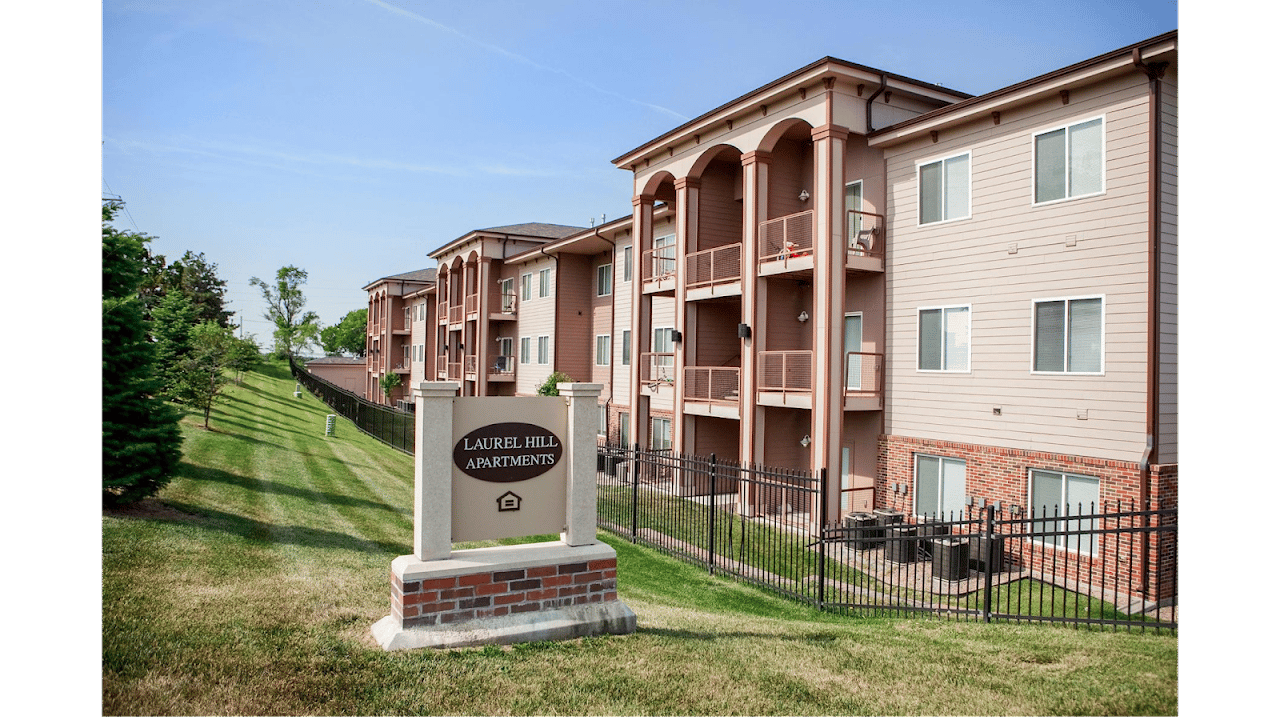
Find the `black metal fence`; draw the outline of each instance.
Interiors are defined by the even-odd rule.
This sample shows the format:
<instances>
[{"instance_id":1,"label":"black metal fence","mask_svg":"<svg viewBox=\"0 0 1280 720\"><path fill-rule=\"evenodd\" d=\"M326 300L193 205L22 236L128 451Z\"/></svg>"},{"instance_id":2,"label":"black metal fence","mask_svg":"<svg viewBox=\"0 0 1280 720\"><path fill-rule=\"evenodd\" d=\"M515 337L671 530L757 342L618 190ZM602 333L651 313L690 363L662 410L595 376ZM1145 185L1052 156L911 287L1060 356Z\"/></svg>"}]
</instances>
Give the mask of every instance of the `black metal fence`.
<instances>
[{"instance_id":1,"label":"black metal fence","mask_svg":"<svg viewBox=\"0 0 1280 720\"><path fill-rule=\"evenodd\" d=\"M295 379L337 413L350 420L363 432L401 451L413 455L415 446L415 414L373 403L333 384L311 373L290 359L290 370Z\"/></svg>"},{"instance_id":2,"label":"black metal fence","mask_svg":"<svg viewBox=\"0 0 1280 720\"><path fill-rule=\"evenodd\" d=\"M1016 513L997 511L994 505L966 510L960 517L922 518L890 509L829 520L821 498L827 497L825 470L815 474L734 463L662 451L600 446L597 473L599 525L615 533L705 567L710 573L732 576L831 611L870 615L929 615L987 621L1024 621L1163 630L1177 628L1177 509L1143 511L1113 503L1103 507L1045 508Z\"/></svg>"}]
</instances>

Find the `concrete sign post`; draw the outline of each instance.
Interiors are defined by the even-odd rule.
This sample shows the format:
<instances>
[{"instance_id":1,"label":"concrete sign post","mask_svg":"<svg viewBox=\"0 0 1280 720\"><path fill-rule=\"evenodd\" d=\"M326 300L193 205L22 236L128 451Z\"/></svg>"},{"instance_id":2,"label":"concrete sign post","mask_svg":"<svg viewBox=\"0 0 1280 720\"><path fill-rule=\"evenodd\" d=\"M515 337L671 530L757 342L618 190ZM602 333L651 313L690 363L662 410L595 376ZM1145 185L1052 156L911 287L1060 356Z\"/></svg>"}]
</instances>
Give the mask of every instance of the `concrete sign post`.
<instances>
[{"instance_id":1,"label":"concrete sign post","mask_svg":"<svg viewBox=\"0 0 1280 720\"><path fill-rule=\"evenodd\" d=\"M414 500L414 554L395 558L391 567L392 613L373 625L372 632L383 649L501 644L635 631L635 614L616 597L616 552L596 539L596 413L601 384L560 383L560 397L461 398L456 383L423 382L414 391L417 412ZM560 541L453 551L453 542L558 533Z\"/></svg>"}]
</instances>

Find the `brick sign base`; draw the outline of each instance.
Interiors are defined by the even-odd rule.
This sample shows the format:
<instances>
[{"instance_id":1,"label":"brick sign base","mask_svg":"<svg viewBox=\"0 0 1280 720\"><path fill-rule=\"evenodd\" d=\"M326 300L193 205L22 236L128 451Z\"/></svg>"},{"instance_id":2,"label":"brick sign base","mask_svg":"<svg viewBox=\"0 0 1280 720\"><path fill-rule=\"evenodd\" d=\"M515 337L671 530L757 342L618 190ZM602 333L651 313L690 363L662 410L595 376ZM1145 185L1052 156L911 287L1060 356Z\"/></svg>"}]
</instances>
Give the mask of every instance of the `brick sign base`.
<instances>
[{"instance_id":1,"label":"brick sign base","mask_svg":"<svg viewBox=\"0 0 1280 720\"><path fill-rule=\"evenodd\" d=\"M636 627L635 614L616 597L616 552L604 542L574 547L556 541L552 542L454 551L448 559L422 562L413 556L401 556L391 563L391 613L373 626L374 637L385 650L430 647L439 648L563 639L588 635L632 633Z\"/></svg>"}]
</instances>

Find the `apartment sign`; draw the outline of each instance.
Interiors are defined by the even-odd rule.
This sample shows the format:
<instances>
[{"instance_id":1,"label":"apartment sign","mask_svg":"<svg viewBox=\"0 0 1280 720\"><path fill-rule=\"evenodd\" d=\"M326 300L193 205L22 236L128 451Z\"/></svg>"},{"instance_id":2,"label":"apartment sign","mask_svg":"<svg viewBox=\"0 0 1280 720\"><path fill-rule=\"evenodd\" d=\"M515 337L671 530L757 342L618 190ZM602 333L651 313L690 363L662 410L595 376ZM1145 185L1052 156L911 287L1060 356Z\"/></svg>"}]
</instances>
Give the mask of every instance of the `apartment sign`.
<instances>
[{"instance_id":1,"label":"apartment sign","mask_svg":"<svg viewBox=\"0 0 1280 720\"><path fill-rule=\"evenodd\" d=\"M518 422L504 422L485 426L469 432L454 446L453 459L455 466L465 474L482 481L496 483L507 483L527 480L547 472L559 463L564 453L564 444L552 431L534 424Z\"/></svg>"},{"instance_id":2,"label":"apartment sign","mask_svg":"<svg viewBox=\"0 0 1280 720\"><path fill-rule=\"evenodd\" d=\"M452 466L452 542L456 542L561 533L565 530L568 475L567 440L568 408L563 397L459 397L453 399Z\"/></svg>"}]
</instances>

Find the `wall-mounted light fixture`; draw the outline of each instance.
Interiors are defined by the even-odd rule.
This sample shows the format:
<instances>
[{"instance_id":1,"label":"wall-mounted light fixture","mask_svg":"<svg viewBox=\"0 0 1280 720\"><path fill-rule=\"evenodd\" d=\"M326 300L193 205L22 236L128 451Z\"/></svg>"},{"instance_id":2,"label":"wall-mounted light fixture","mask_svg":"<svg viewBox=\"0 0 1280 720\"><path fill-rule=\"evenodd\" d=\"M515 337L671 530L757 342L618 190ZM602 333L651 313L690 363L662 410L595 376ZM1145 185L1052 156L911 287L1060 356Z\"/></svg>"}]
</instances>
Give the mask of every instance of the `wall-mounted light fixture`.
<instances>
[{"instance_id":1,"label":"wall-mounted light fixture","mask_svg":"<svg viewBox=\"0 0 1280 720\"><path fill-rule=\"evenodd\" d=\"M751 335L751 326L747 323L739 323L738 326L737 334L740 339L750 339Z\"/></svg>"},{"instance_id":2,"label":"wall-mounted light fixture","mask_svg":"<svg viewBox=\"0 0 1280 720\"><path fill-rule=\"evenodd\" d=\"M678 343L682 342L682 335L681 331L677 330L672 330L672 340L674 343Z\"/></svg>"},{"instance_id":3,"label":"wall-mounted light fixture","mask_svg":"<svg viewBox=\"0 0 1280 720\"><path fill-rule=\"evenodd\" d=\"M800 323L805 323L809 319L809 315L806 311L802 311L797 318Z\"/></svg>"},{"instance_id":4,"label":"wall-mounted light fixture","mask_svg":"<svg viewBox=\"0 0 1280 720\"><path fill-rule=\"evenodd\" d=\"M807 448L811 443L810 435L806 434L801 440L800 443L802 447Z\"/></svg>"},{"instance_id":5,"label":"wall-mounted light fixture","mask_svg":"<svg viewBox=\"0 0 1280 720\"><path fill-rule=\"evenodd\" d=\"M799 195L800 202L804 202L809 199L810 195L807 191L802 189Z\"/></svg>"}]
</instances>

